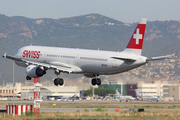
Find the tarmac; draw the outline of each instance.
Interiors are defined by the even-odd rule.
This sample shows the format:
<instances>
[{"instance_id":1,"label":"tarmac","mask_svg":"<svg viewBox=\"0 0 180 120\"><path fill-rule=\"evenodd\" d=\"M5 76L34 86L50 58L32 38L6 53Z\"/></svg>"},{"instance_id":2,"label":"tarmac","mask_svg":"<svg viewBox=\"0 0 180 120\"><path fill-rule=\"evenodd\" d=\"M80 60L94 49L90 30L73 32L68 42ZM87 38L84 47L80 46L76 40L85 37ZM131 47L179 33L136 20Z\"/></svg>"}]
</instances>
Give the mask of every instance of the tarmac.
<instances>
[{"instance_id":1,"label":"tarmac","mask_svg":"<svg viewBox=\"0 0 180 120\"><path fill-rule=\"evenodd\" d=\"M121 102L117 101L97 101L93 100L95 101L42 101L41 103L41 107L43 107L39 110L42 112L69 112L84 111L85 109L91 111L95 110L96 109L100 106L104 106L108 108L101 108L110 111L114 111L117 109L119 109L119 111L127 111L136 106L136 107L138 106L141 108L143 108L143 106L160 106L162 107L157 109L151 108L146 108L143 110L148 111L180 111L180 101L164 101L154 102L140 101L124 102L126 101ZM3 111L7 108L3 107L8 104L32 104L35 102L31 101L0 101L0 110ZM170 106L175 106L178 108L172 109L167 108ZM136 108L137 109L132 109L134 110L138 109ZM109 108L107 107L110 106ZM54 109L53 107L54 105Z\"/></svg>"}]
</instances>

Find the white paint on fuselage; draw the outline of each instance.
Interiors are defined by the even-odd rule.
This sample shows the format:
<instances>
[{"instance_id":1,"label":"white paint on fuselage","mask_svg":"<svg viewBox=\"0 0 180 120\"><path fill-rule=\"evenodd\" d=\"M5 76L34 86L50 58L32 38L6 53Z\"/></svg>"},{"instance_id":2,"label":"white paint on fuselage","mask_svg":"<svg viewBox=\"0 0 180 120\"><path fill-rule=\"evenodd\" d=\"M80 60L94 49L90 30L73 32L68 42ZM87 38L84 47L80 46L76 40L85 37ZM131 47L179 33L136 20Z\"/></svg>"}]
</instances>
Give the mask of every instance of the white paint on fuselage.
<instances>
[{"instance_id":1,"label":"white paint on fuselage","mask_svg":"<svg viewBox=\"0 0 180 120\"><path fill-rule=\"evenodd\" d=\"M48 64L53 62L56 63L58 62L79 67L82 71L77 72L79 73L88 74L98 74L103 75L114 74L124 72L145 64L147 58L143 56L139 56L134 54L123 52L104 51L96 50L79 49L67 48L54 47L36 46L26 46L21 48L20 48L15 56L23 59L29 61L39 62ZM40 51L40 54L39 59L33 58L23 58L22 55L24 50L27 50ZM117 59L111 58L115 56L132 58L136 59L136 61L132 63L125 62L124 60ZM16 61L16 64L24 67L28 65L22 63ZM72 71L72 73L77 73L76 71Z\"/></svg>"}]
</instances>

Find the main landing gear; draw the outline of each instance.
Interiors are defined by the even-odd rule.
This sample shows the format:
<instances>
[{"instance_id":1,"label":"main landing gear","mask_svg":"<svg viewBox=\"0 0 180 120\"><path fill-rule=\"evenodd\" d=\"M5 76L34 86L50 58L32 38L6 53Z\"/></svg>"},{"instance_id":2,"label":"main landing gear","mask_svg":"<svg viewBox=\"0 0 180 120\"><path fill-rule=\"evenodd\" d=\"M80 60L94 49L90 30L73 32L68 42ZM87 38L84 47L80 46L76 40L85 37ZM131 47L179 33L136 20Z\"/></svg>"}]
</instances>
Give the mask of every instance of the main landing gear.
<instances>
[{"instance_id":1,"label":"main landing gear","mask_svg":"<svg viewBox=\"0 0 180 120\"><path fill-rule=\"evenodd\" d=\"M93 78L91 82L93 86L95 85L99 85L97 86L101 85L101 79L99 78Z\"/></svg>"},{"instance_id":2,"label":"main landing gear","mask_svg":"<svg viewBox=\"0 0 180 120\"><path fill-rule=\"evenodd\" d=\"M64 80L61 78L55 78L54 81L54 85L58 86L58 85L62 86L64 84Z\"/></svg>"},{"instance_id":3,"label":"main landing gear","mask_svg":"<svg viewBox=\"0 0 180 120\"><path fill-rule=\"evenodd\" d=\"M58 86L58 85L62 86L64 84L64 80L61 78L60 77L60 71L59 70L55 70L55 74L57 75L57 78L54 79L54 85Z\"/></svg>"}]
</instances>

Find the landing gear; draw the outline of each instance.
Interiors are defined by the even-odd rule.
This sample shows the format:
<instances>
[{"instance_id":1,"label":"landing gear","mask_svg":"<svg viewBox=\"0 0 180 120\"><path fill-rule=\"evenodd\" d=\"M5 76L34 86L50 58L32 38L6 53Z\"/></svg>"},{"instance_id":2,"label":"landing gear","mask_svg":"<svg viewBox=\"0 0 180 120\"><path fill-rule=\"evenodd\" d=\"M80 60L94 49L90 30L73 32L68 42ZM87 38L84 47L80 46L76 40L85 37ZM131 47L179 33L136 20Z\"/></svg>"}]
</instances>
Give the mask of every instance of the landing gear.
<instances>
[{"instance_id":1,"label":"landing gear","mask_svg":"<svg viewBox=\"0 0 180 120\"><path fill-rule=\"evenodd\" d=\"M96 85L97 84L97 80L96 79L92 79L91 83L93 84L91 85Z\"/></svg>"},{"instance_id":2,"label":"landing gear","mask_svg":"<svg viewBox=\"0 0 180 120\"><path fill-rule=\"evenodd\" d=\"M26 80L31 80L31 77L27 76L26 75Z\"/></svg>"},{"instance_id":3,"label":"landing gear","mask_svg":"<svg viewBox=\"0 0 180 120\"><path fill-rule=\"evenodd\" d=\"M95 79L97 80L97 84L98 86L101 85L101 79L99 78Z\"/></svg>"},{"instance_id":4,"label":"landing gear","mask_svg":"<svg viewBox=\"0 0 180 120\"><path fill-rule=\"evenodd\" d=\"M61 78L55 78L54 81L54 85L59 86L57 85L61 85L61 87L64 83L64 80Z\"/></svg>"},{"instance_id":5,"label":"landing gear","mask_svg":"<svg viewBox=\"0 0 180 120\"><path fill-rule=\"evenodd\" d=\"M91 85L96 85L97 83L98 86L101 85L101 79L99 78L93 78L91 82L93 84Z\"/></svg>"},{"instance_id":6,"label":"landing gear","mask_svg":"<svg viewBox=\"0 0 180 120\"><path fill-rule=\"evenodd\" d=\"M64 80L61 78L60 77L60 71L59 70L55 70L55 74L57 75L57 78L54 79L54 85L58 86L58 85L62 86L64 84Z\"/></svg>"}]
</instances>

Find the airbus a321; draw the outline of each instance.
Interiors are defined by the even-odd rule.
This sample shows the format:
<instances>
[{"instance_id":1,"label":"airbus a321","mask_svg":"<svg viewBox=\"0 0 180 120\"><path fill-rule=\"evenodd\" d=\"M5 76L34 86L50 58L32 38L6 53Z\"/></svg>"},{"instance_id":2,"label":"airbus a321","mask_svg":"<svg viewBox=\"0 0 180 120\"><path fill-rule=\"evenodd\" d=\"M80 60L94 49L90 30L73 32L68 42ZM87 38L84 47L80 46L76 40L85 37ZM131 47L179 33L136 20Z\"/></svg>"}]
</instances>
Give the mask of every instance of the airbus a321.
<instances>
[{"instance_id":1,"label":"airbus a321","mask_svg":"<svg viewBox=\"0 0 180 120\"><path fill-rule=\"evenodd\" d=\"M17 53L13 56L5 54L2 56L15 61L16 64L20 66L26 67L26 75L27 73L26 79L31 81L31 78L36 78L41 77L47 73L45 72L49 69L53 70L58 77L54 79L54 83L56 86L64 84L64 80L60 77L60 73L64 73L81 74L85 75L87 77L92 77L92 82L91 80L92 85L101 85L101 79L98 77L101 75L109 75L116 74L128 71L135 68L142 66L150 61L157 60L172 58L175 55L170 55L155 57L148 58L141 55L146 25L147 19L141 18L131 37L129 42L125 49L121 52L105 51L97 50L77 49L57 47L37 46L26 46L19 49Z\"/></svg>"}]
</instances>

